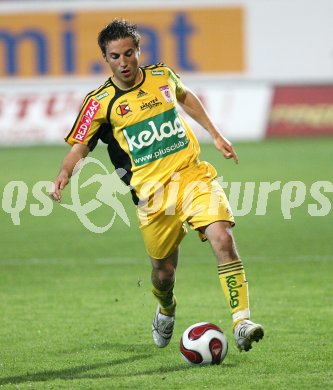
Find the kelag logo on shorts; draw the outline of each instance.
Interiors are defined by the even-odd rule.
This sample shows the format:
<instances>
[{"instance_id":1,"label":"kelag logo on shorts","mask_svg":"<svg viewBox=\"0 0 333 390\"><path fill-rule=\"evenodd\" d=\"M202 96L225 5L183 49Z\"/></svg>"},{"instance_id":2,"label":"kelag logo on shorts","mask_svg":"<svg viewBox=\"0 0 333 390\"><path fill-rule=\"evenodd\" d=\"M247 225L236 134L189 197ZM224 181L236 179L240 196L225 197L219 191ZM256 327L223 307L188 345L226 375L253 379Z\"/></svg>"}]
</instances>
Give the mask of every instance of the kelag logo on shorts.
<instances>
[{"instance_id":1,"label":"kelag logo on shorts","mask_svg":"<svg viewBox=\"0 0 333 390\"><path fill-rule=\"evenodd\" d=\"M186 131L183 126L181 121L177 114L175 108L128 127L123 130L123 133L127 141L129 149L132 155L133 160L136 166L143 165L177 152L182 149L186 148L189 142L186 137Z\"/></svg>"}]
</instances>

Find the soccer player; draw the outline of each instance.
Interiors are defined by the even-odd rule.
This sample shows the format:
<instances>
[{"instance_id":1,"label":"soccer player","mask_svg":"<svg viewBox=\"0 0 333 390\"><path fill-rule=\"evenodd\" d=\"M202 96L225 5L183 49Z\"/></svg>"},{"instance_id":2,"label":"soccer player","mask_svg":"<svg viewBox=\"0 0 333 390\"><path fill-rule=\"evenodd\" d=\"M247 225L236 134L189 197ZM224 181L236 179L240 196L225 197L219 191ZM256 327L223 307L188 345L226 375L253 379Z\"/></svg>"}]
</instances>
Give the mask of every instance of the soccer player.
<instances>
[{"instance_id":1,"label":"soccer player","mask_svg":"<svg viewBox=\"0 0 333 390\"><path fill-rule=\"evenodd\" d=\"M258 342L264 335L263 326L250 321L248 286L242 262L237 251L232 232L234 221L226 196L216 180L216 170L208 163L199 160L199 144L189 126L179 114L178 105L190 116L209 132L217 149L227 158L238 162L238 157L231 143L221 135L196 95L184 85L177 74L165 64L139 66L140 38L136 26L123 19L115 19L99 32L98 41L104 59L111 69L111 77L101 86L87 95L72 129L65 139L72 147L64 159L50 195L56 201L61 202L61 192L68 183L76 164L95 148L99 140L107 144L108 152L113 165L126 171L122 179L131 189L133 200L136 206L140 229L152 267L152 292L159 302L152 325L153 340L158 347L167 347L173 333L176 310L176 299L174 293L175 276L178 260L178 248L187 231L186 225L197 231L203 241L208 240L217 259L219 279L231 312L235 339L238 349L248 351L254 341Z\"/></svg>"}]
</instances>

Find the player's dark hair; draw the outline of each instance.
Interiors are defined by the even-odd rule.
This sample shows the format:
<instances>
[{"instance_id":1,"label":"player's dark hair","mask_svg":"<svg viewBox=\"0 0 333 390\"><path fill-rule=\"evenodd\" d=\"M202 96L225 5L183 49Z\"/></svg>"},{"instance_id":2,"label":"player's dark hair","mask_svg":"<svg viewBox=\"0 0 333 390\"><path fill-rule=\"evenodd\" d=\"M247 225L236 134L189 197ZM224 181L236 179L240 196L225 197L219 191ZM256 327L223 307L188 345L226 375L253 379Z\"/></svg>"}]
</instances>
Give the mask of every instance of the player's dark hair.
<instances>
[{"instance_id":1,"label":"player's dark hair","mask_svg":"<svg viewBox=\"0 0 333 390\"><path fill-rule=\"evenodd\" d=\"M137 31L137 24L132 24L128 21L124 19L117 18L103 28L100 32L98 36L98 44L103 54L106 54L106 46L108 42L130 37L132 38L135 46L137 48L139 47L140 37L139 33Z\"/></svg>"}]
</instances>

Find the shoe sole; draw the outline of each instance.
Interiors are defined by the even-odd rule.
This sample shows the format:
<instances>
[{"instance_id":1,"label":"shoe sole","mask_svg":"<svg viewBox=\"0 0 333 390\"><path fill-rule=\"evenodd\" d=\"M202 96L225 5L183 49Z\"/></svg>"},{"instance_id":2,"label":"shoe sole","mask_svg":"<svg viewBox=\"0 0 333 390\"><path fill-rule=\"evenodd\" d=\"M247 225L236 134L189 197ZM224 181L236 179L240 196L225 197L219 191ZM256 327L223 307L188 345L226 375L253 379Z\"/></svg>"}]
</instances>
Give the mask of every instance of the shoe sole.
<instances>
[{"instance_id":1,"label":"shoe sole","mask_svg":"<svg viewBox=\"0 0 333 390\"><path fill-rule=\"evenodd\" d=\"M157 329L153 329L152 332L152 337L155 344L158 348L165 348L170 342L172 337L172 333L169 338L163 337L155 330ZM157 336L155 339L154 335L154 332L156 332ZM157 339L160 338L160 340Z\"/></svg>"},{"instance_id":2,"label":"shoe sole","mask_svg":"<svg viewBox=\"0 0 333 390\"><path fill-rule=\"evenodd\" d=\"M258 343L264 336L264 332L263 328L260 327L253 330L253 332L244 340L246 340L242 346L238 346L238 348L240 351L244 351L246 352L252 349L252 344L253 342L257 342Z\"/></svg>"}]
</instances>

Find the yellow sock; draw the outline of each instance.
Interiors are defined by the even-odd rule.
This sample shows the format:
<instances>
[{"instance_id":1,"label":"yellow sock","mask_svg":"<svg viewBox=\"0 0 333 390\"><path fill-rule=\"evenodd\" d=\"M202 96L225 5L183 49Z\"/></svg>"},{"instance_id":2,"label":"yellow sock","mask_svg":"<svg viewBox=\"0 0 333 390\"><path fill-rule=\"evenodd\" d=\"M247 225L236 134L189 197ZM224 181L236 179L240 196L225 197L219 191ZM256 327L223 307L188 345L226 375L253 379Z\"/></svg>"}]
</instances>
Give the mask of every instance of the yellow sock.
<instances>
[{"instance_id":1,"label":"yellow sock","mask_svg":"<svg viewBox=\"0 0 333 390\"><path fill-rule=\"evenodd\" d=\"M241 259L221 265L218 265L218 271L220 283L229 306L232 315L233 323L234 328L239 321L250 318L249 302L248 283L246 279L243 265Z\"/></svg>"},{"instance_id":2,"label":"yellow sock","mask_svg":"<svg viewBox=\"0 0 333 390\"><path fill-rule=\"evenodd\" d=\"M162 291L153 286L152 290L153 294L157 299L160 305L160 312L165 315L169 316L173 316L175 313L176 303L176 299L173 292L174 285L172 285L168 290Z\"/></svg>"}]
</instances>

